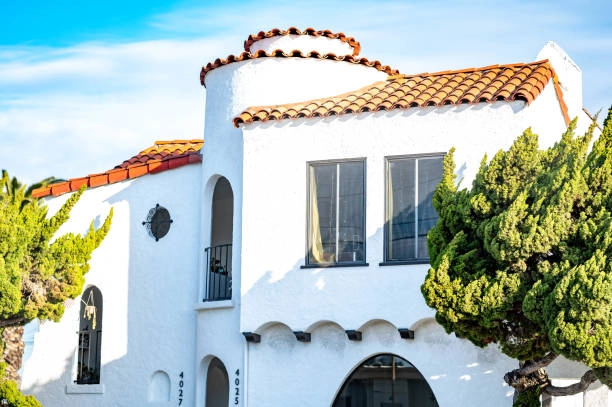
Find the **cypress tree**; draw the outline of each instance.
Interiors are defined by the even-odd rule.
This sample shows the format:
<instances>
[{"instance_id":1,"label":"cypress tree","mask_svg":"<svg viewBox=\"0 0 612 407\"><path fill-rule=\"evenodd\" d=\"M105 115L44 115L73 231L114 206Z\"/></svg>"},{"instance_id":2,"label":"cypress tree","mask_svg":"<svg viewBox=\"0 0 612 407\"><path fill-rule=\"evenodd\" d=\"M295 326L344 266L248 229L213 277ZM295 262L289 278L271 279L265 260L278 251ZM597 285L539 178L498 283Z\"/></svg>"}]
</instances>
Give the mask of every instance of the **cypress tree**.
<instances>
[{"instance_id":1,"label":"cypress tree","mask_svg":"<svg viewBox=\"0 0 612 407\"><path fill-rule=\"evenodd\" d=\"M443 178L432 198L440 219L428 236L431 267L421 288L427 304L436 310L436 319L448 333L453 332L480 347L496 342L505 354L520 361L519 368L505 375L506 382L516 390L515 406L539 405L538 398L542 391L555 396L576 394L598 379L608 386L612 387L612 107L600 135L590 148L596 123L582 136L574 136L576 121L572 122L559 141L549 149L539 150L537 136L528 129L505 151L499 151L489 163L484 157L471 189L459 189L455 179L455 168L452 150L445 158ZM544 368L559 355L582 363L590 368L577 384L564 389L551 385Z\"/></svg>"},{"instance_id":2,"label":"cypress tree","mask_svg":"<svg viewBox=\"0 0 612 407\"><path fill-rule=\"evenodd\" d=\"M85 235L70 233L56 237L59 228L68 220L70 212L84 192L85 188L73 193L53 216L48 217L47 207L37 199L32 198L31 191L3 170L0 182L0 330L21 326L35 319L59 321L64 311L64 304L67 299L77 297L84 288L84 276L89 270L88 262L94 249L98 247L108 232L111 224L112 210L101 226L96 231L93 221ZM6 379L5 367L1 367L0 398L20 400L16 393L16 386ZM7 370L15 371L20 366L6 366ZM16 402L12 405L30 405Z\"/></svg>"}]
</instances>

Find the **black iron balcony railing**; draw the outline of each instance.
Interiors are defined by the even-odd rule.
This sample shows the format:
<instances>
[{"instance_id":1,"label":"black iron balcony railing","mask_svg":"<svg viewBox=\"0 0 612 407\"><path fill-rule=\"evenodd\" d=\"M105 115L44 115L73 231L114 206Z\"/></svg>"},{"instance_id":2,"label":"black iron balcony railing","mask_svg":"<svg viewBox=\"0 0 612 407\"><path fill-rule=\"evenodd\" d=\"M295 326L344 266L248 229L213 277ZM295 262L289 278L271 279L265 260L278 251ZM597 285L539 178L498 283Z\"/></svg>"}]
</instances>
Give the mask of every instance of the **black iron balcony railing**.
<instances>
[{"instance_id":1,"label":"black iron balcony railing","mask_svg":"<svg viewBox=\"0 0 612 407\"><path fill-rule=\"evenodd\" d=\"M231 299L232 291L232 268L231 264L232 254L232 244L225 244L223 245L213 246L205 249L206 254L205 271L205 285L204 290L205 296L203 301L215 301Z\"/></svg>"}]
</instances>

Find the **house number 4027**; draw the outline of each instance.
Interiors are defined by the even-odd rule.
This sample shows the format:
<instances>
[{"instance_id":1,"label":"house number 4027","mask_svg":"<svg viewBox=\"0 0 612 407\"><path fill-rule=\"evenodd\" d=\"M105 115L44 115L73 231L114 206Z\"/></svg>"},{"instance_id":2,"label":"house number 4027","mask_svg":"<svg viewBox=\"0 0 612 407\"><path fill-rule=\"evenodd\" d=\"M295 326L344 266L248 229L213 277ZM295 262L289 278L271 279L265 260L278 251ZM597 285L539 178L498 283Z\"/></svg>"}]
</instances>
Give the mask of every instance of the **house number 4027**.
<instances>
[{"instance_id":1,"label":"house number 4027","mask_svg":"<svg viewBox=\"0 0 612 407\"><path fill-rule=\"evenodd\" d=\"M183 402L184 384L184 372L181 371L179 375L178 390L178 406L181 406Z\"/></svg>"},{"instance_id":2,"label":"house number 4027","mask_svg":"<svg viewBox=\"0 0 612 407\"><path fill-rule=\"evenodd\" d=\"M239 403L240 391L240 385L239 370L238 368L235 372L235 376L234 383L235 387L234 388L234 400L233 404L236 405L240 404Z\"/></svg>"}]
</instances>

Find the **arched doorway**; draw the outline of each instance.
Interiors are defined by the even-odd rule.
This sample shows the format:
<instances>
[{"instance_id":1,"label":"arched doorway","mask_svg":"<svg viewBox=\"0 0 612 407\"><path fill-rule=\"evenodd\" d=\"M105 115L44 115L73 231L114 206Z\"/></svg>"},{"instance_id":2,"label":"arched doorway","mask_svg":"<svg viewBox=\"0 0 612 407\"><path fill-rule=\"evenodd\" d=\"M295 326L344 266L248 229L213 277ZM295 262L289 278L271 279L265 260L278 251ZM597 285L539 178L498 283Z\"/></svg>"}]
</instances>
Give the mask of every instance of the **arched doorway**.
<instances>
[{"instance_id":1,"label":"arched doorway","mask_svg":"<svg viewBox=\"0 0 612 407\"><path fill-rule=\"evenodd\" d=\"M207 371L206 386L206 398L205 407L227 407L229 398L229 384L228 375L224 365L219 359L213 358L210 363Z\"/></svg>"},{"instance_id":2,"label":"arched doorway","mask_svg":"<svg viewBox=\"0 0 612 407\"><path fill-rule=\"evenodd\" d=\"M345 382L331 407L438 407L438 404L430 387L420 372L408 361L398 356L390 354L382 354L370 358L357 367Z\"/></svg>"},{"instance_id":3,"label":"arched doorway","mask_svg":"<svg viewBox=\"0 0 612 407\"><path fill-rule=\"evenodd\" d=\"M232 293L232 251L233 229L233 203L234 205L233 192L230 183L226 178L222 177L218 179L215 185L212 202L211 243L210 247L206 248L206 277L205 296L204 301L209 301L226 300L231 299Z\"/></svg>"}]
</instances>

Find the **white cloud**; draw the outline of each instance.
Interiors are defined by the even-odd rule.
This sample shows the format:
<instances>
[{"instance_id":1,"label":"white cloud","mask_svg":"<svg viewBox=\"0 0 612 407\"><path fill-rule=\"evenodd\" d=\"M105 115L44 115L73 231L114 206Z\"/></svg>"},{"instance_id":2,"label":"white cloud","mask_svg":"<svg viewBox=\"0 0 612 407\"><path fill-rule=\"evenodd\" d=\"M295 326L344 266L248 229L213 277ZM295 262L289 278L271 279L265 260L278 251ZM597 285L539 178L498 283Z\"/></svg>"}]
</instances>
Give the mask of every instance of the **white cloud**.
<instances>
[{"instance_id":1,"label":"white cloud","mask_svg":"<svg viewBox=\"0 0 612 407\"><path fill-rule=\"evenodd\" d=\"M26 103L27 107L0 112L0 136L2 140L2 150L0 154L0 165L11 173L29 182L51 175L64 178L80 176L109 169L151 144L154 140L178 138L185 139L202 137L201 94L197 90L191 93L155 92L142 92L130 97L109 96L68 98L52 97L41 103Z\"/></svg>"},{"instance_id":2,"label":"white cloud","mask_svg":"<svg viewBox=\"0 0 612 407\"><path fill-rule=\"evenodd\" d=\"M218 43L200 40L196 41L160 41L125 44L117 46L86 45L60 51L50 50L41 53L37 48L36 62L28 53L20 52L21 60L0 63L0 167L28 183L53 175L57 177L71 178L109 169L135 154L156 140L201 138L203 130L203 91L199 83L199 66L208 59L206 50L217 51Z\"/></svg>"},{"instance_id":3,"label":"white cloud","mask_svg":"<svg viewBox=\"0 0 612 407\"><path fill-rule=\"evenodd\" d=\"M112 68L109 61L100 56L94 58L92 54L88 59L85 55L77 55L73 56L65 55L61 55L55 60L49 60L36 63L28 62L15 62L4 64L0 69L0 84L5 86L8 84L33 83L39 83L54 79L59 76L99 77L108 74Z\"/></svg>"}]
</instances>

